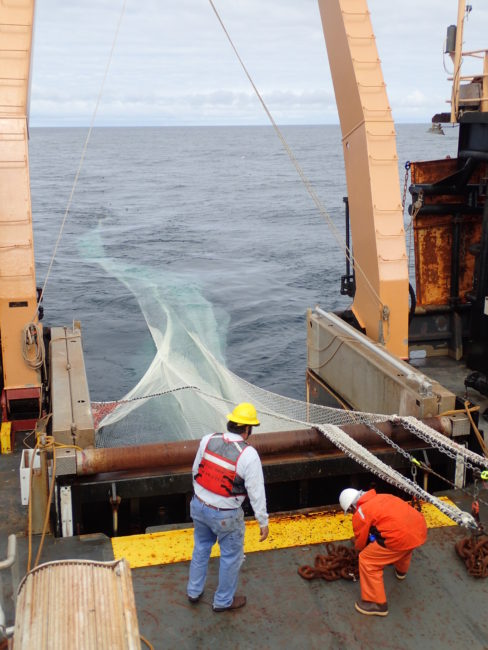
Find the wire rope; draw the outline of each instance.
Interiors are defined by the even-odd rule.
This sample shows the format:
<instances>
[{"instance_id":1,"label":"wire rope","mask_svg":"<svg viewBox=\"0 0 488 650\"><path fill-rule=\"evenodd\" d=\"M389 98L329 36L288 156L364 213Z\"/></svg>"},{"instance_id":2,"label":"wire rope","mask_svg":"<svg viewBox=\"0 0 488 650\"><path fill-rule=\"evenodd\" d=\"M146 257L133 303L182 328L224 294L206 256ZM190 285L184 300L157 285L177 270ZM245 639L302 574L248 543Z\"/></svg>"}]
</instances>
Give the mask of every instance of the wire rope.
<instances>
[{"instance_id":1,"label":"wire rope","mask_svg":"<svg viewBox=\"0 0 488 650\"><path fill-rule=\"evenodd\" d=\"M38 299L37 306L33 319L34 322L38 315L41 301L45 291L52 269L62 237L67 219L69 215L74 195L83 166L88 146L94 126L95 121L101 101L104 89L113 57L121 25L125 12L127 4L127 0L123 0L122 5L104 72L102 80L83 147L78 166L72 185L68 200L48 267L42 288Z\"/></svg>"},{"instance_id":2,"label":"wire rope","mask_svg":"<svg viewBox=\"0 0 488 650\"><path fill-rule=\"evenodd\" d=\"M316 193L310 181L304 172L300 165L280 128L276 123L268 107L253 80L232 39L219 13L214 4L213 0L208 0L242 68L277 135L309 194L318 210L327 223L336 241L348 260L362 276L366 285L383 311L385 306L380 297L359 264L354 258L351 250L346 244Z\"/></svg>"}]
</instances>

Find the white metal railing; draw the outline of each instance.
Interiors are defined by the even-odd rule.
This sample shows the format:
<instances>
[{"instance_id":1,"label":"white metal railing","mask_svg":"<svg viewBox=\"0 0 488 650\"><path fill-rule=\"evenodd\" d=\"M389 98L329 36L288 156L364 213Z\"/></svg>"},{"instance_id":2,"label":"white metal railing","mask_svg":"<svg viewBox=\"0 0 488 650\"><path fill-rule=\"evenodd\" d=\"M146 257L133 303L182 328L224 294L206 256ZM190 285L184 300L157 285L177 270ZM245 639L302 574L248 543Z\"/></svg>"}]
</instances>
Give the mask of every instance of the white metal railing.
<instances>
[{"instance_id":1,"label":"white metal railing","mask_svg":"<svg viewBox=\"0 0 488 650\"><path fill-rule=\"evenodd\" d=\"M3 584L1 576L1 570L11 569L11 581L13 594L16 594L19 581L17 545L17 540L15 535L11 534L8 538L7 554L7 558L0 562L0 640L9 637L13 634L14 627L6 627L6 619L4 601L4 597Z\"/></svg>"}]
</instances>

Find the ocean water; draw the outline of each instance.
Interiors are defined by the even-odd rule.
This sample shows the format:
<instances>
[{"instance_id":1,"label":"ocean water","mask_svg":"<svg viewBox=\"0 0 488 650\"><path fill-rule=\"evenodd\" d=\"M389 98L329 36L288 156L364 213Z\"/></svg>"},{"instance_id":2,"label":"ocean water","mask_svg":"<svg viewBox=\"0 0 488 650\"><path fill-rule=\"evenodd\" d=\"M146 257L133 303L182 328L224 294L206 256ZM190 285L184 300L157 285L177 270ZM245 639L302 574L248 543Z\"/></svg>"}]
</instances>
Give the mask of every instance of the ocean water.
<instances>
[{"instance_id":1,"label":"ocean water","mask_svg":"<svg viewBox=\"0 0 488 650\"><path fill-rule=\"evenodd\" d=\"M45 325L69 325L74 320L81 320L88 379L92 401L119 400L141 379L155 356L154 326L140 302L156 308L157 328L164 329L169 307L190 330L196 330L211 354L242 378L262 388L300 400L305 398L306 340L306 311L317 304L328 309L346 308L350 299L340 296L340 277L346 271L342 251L308 194L272 127L241 127L98 128L93 131L44 296ZM43 285L73 185L87 133L86 129L36 129L30 132L30 162L37 283ZM283 126L284 136L339 232L344 232L344 198L346 190L339 126ZM457 129L447 129L445 137L427 133L427 125L397 125L397 141L402 187L405 161L456 155Z\"/></svg>"}]
</instances>

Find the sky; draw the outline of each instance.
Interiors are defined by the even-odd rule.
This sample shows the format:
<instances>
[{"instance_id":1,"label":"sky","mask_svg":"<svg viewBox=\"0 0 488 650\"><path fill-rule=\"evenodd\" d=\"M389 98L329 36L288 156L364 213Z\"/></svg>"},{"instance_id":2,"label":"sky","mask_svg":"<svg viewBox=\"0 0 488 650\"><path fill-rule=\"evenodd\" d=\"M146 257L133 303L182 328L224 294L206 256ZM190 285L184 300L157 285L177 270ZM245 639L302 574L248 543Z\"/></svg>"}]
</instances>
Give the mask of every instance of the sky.
<instances>
[{"instance_id":1,"label":"sky","mask_svg":"<svg viewBox=\"0 0 488 650\"><path fill-rule=\"evenodd\" d=\"M30 105L30 126L85 126L92 120L108 61L110 65L94 122L96 126L268 124L268 119L238 61L208 0L37 0ZM338 118L317 0L214 0L214 4L251 76L278 124L336 124ZM448 111L450 58L443 54L447 26L456 22L457 0L368 0L369 7L393 116L396 122L427 123L436 112ZM488 0L471 0L473 9L465 26L465 49L474 50L488 46ZM111 58L112 42L122 15L117 41Z\"/></svg>"}]
</instances>

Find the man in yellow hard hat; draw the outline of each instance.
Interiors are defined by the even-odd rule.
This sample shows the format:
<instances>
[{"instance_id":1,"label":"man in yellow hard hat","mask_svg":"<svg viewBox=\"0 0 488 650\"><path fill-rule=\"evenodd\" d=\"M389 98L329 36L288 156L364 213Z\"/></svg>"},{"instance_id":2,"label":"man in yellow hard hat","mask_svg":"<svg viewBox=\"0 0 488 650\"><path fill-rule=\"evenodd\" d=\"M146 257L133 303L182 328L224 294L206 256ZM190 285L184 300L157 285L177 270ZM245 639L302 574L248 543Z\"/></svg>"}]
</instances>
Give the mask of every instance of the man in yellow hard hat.
<instances>
[{"instance_id":1,"label":"man in yellow hard hat","mask_svg":"<svg viewBox=\"0 0 488 650\"><path fill-rule=\"evenodd\" d=\"M201 440L193 465L193 478L194 496L190 505L190 512L194 525L194 546L187 588L188 600L195 605L203 594L211 548L217 540L220 547L219 583L213 599L213 612L221 612L238 609L246 605L246 596L236 595L240 568L243 561L244 523L243 501L248 496L260 529L260 542L268 537L268 519L262 467L257 451L246 442L252 432L253 426L260 426L255 407L249 403L240 403L227 417L227 432L210 434Z\"/></svg>"}]
</instances>

